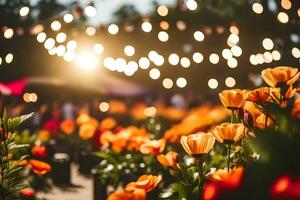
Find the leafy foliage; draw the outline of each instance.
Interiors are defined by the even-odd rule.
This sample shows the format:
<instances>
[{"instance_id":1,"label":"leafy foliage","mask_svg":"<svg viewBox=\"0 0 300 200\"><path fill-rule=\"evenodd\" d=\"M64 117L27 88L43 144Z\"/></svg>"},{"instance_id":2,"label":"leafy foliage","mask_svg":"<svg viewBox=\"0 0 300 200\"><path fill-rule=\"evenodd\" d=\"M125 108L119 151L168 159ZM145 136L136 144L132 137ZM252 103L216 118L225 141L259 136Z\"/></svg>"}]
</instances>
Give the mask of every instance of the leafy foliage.
<instances>
[{"instance_id":1,"label":"leafy foliage","mask_svg":"<svg viewBox=\"0 0 300 200\"><path fill-rule=\"evenodd\" d=\"M23 177L21 172L22 172L23 167L19 165L20 161L24 160L26 156L22 156L18 155L18 151L28 145L17 144L15 143L16 131L20 124L22 123L32 116L32 114L22 116L13 118L8 118L6 111L5 110L2 117L0 120L0 163L0 200L6 200L15 199L16 196L20 189L24 188L26 186L23 182Z\"/></svg>"}]
</instances>

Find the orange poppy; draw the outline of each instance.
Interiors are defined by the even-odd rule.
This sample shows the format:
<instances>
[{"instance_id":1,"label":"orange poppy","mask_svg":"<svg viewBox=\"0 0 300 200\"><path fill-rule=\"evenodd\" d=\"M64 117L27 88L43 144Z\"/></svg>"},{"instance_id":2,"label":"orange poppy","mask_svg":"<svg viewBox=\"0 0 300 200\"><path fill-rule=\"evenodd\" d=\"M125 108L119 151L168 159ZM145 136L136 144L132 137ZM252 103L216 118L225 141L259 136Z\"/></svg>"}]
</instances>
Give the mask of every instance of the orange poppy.
<instances>
[{"instance_id":1,"label":"orange poppy","mask_svg":"<svg viewBox=\"0 0 300 200\"><path fill-rule=\"evenodd\" d=\"M279 87L283 85L291 85L295 83L299 77L300 75L300 73L297 68L294 68L286 66L278 66L280 67L270 68L264 69L261 73L261 75L263 79L269 86L274 87Z\"/></svg>"},{"instance_id":2,"label":"orange poppy","mask_svg":"<svg viewBox=\"0 0 300 200\"><path fill-rule=\"evenodd\" d=\"M79 135L83 140L87 140L93 137L94 134L96 130L96 127L91 124L83 124L82 126L81 124L79 131Z\"/></svg>"},{"instance_id":3,"label":"orange poppy","mask_svg":"<svg viewBox=\"0 0 300 200\"><path fill-rule=\"evenodd\" d=\"M38 175L43 175L49 173L51 171L51 167L48 163L37 160L29 160L29 163L32 168L33 172Z\"/></svg>"},{"instance_id":4,"label":"orange poppy","mask_svg":"<svg viewBox=\"0 0 300 200\"><path fill-rule=\"evenodd\" d=\"M182 136L181 139L181 144L186 152L191 155L194 156L202 155L206 154L211 150L214 145L215 141L215 136L210 133L198 132L200 133L193 134L186 136Z\"/></svg>"},{"instance_id":5,"label":"orange poppy","mask_svg":"<svg viewBox=\"0 0 300 200\"><path fill-rule=\"evenodd\" d=\"M230 144L239 141L243 135L248 134L245 132L250 131L241 123L222 123L222 124L217 126L214 128L213 133L218 141L221 143L228 143Z\"/></svg>"},{"instance_id":6,"label":"orange poppy","mask_svg":"<svg viewBox=\"0 0 300 200\"><path fill-rule=\"evenodd\" d=\"M152 140L148 141L140 146L140 152L144 154L150 154L150 153L154 154L158 154L163 152L165 148L166 144L166 140L164 139L160 139L158 140Z\"/></svg>"},{"instance_id":7,"label":"orange poppy","mask_svg":"<svg viewBox=\"0 0 300 200\"><path fill-rule=\"evenodd\" d=\"M74 121L70 120L64 120L62 123L61 121L60 128L66 135L71 135L74 131L75 129L75 125Z\"/></svg>"},{"instance_id":8,"label":"orange poppy","mask_svg":"<svg viewBox=\"0 0 300 200\"><path fill-rule=\"evenodd\" d=\"M146 198L146 191L143 189L135 189L134 191L130 192L122 190L113 192L113 193L108 196L107 200L145 200Z\"/></svg>"},{"instance_id":9,"label":"orange poppy","mask_svg":"<svg viewBox=\"0 0 300 200\"><path fill-rule=\"evenodd\" d=\"M245 91L238 89L233 89L231 90L223 90L219 95L220 100L224 107L228 108L229 109L236 109L241 108L244 102L245 92Z\"/></svg>"},{"instance_id":10,"label":"orange poppy","mask_svg":"<svg viewBox=\"0 0 300 200\"><path fill-rule=\"evenodd\" d=\"M161 182L162 178L162 176L160 175L157 176L153 175L141 175L136 182L132 182L126 185L125 190L128 191L133 191L137 189L143 189L147 192L149 192L156 188L159 183Z\"/></svg>"},{"instance_id":11,"label":"orange poppy","mask_svg":"<svg viewBox=\"0 0 300 200\"><path fill-rule=\"evenodd\" d=\"M272 120L270 117L266 118L268 117L264 114L262 114L257 117L256 118L254 121L254 127L261 129L263 129L271 127L273 125L273 121Z\"/></svg>"},{"instance_id":12,"label":"orange poppy","mask_svg":"<svg viewBox=\"0 0 300 200\"><path fill-rule=\"evenodd\" d=\"M246 100L249 101L256 103L262 103L269 102L271 101L270 92L270 88L268 87L260 87L262 88L258 88L252 91L249 91L246 95Z\"/></svg>"},{"instance_id":13,"label":"orange poppy","mask_svg":"<svg viewBox=\"0 0 300 200\"><path fill-rule=\"evenodd\" d=\"M240 167L238 168L233 168L232 170L228 172L228 171L224 169L220 169L211 174L207 177L208 179L214 182L218 182L231 187L236 187L240 185L244 172L244 168Z\"/></svg>"},{"instance_id":14,"label":"orange poppy","mask_svg":"<svg viewBox=\"0 0 300 200\"><path fill-rule=\"evenodd\" d=\"M103 119L100 124L101 127L107 130L113 129L117 124L116 120L115 119L111 117L106 117L108 118Z\"/></svg>"},{"instance_id":15,"label":"orange poppy","mask_svg":"<svg viewBox=\"0 0 300 200\"><path fill-rule=\"evenodd\" d=\"M177 164L179 156L178 153L174 152L175 151L171 151L169 152L165 155L161 154L157 155L157 157L156 157L159 162L165 167L177 168Z\"/></svg>"},{"instance_id":16,"label":"orange poppy","mask_svg":"<svg viewBox=\"0 0 300 200\"><path fill-rule=\"evenodd\" d=\"M42 145L40 146L33 146L31 150L32 155L39 157L43 157L44 158L46 157L48 153L46 147L47 146Z\"/></svg>"}]
</instances>

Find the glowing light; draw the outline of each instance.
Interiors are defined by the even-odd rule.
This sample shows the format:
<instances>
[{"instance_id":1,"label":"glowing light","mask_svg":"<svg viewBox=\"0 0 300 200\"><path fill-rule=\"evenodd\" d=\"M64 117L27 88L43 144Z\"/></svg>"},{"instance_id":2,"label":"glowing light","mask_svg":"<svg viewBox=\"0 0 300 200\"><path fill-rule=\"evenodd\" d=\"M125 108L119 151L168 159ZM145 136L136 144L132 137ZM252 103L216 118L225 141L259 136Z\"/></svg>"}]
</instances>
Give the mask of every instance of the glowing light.
<instances>
[{"instance_id":1,"label":"glowing light","mask_svg":"<svg viewBox=\"0 0 300 200\"><path fill-rule=\"evenodd\" d=\"M257 65L258 63L256 59L256 56L255 55L251 55L249 58L250 63L253 65Z\"/></svg>"},{"instance_id":2,"label":"glowing light","mask_svg":"<svg viewBox=\"0 0 300 200\"><path fill-rule=\"evenodd\" d=\"M128 62L128 63L124 71L125 75L130 76L132 76L138 69L138 64L136 62L132 61Z\"/></svg>"},{"instance_id":3,"label":"glowing light","mask_svg":"<svg viewBox=\"0 0 300 200\"><path fill-rule=\"evenodd\" d=\"M87 27L86 29L86 33L88 36L92 36L95 35L96 31L97 30L93 27Z\"/></svg>"},{"instance_id":4,"label":"glowing light","mask_svg":"<svg viewBox=\"0 0 300 200\"><path fill-rule=\"evenodd\" d=\"M127 66L126 60L122 58L118 58L115 60L115 64L114 64L116 68L117 71L119 72L123 72Z\"/></svg>"},{"instance_id":5,"label":"glowing light","mask_svg":"<svg viewBox=\"0 0 300 200\"><path fill-rule=\"evenodd\" d=\"M291 183L290 178L285 176L284 176L280 178L276 181L276 182L273 187L273 191L276 193L281 193L287 190L289 186Z\"/></svg>"},{"instance_id":6,"label":"glowing light","mask_svg":"<svg viewBox=\"0 0 300 200\"><path fill-rule=\"evenodd\" d=\"M63 18L63 20L67 23L71 23L72 22L74 18L72 14L65 14Z\"/></svg>"},{"instance_id":7,"label":"glowing light","mask_svg":"<svg viewBox=\"0 0 300 200\"><path fill-rule=\"evenodd\" d=\"M169 28L169 23L166 21L161 21L160 24L161 29L166 30L170 29Z\"/></svg>"},{"instance_id":8,"label":"glowing light","mask_svg":"<svg viewBox=\"0 0 300 200\"><path fill-rule=\"evenodd\" d=\"M104 50L104 46L102 44L96 43L93 48L95 53L98 55L99 55L103 54Z\"/></svg>"},{"instance_id":9,"label":"glowing light","mask_svg":"<svg viewBox=\"0 0 300 200\"><path fill-rule=\"evenodd\" d=\"M185 22L181 21L177 21L176 24L178 30L183 31L186 29L186 25Z\"/></svg>"},{"instance_id":10,"label":"glowing light","mask_svg":"<svg viewBox=\"0 0 300 200\"><path fill-rule=\"evenodd\" d=\"M124 51L125 55L129 56L129 57L134 55L135 53L135 48L133 46L129 45L128 45L124 47Z\"/></svg>"},{"instance_id":11,"label":"glowing light","mask_svg":"<svg viewBox=\"0 0 300 200\"><path fill-rule=\"evenodd\" d=\"M262 54L256 54L256 60L258 64L263 64L264 62L264 58Z\"/></svg>"},{"instance_id":12,"label":"glowing light","mask_svg":"<svg viewBox=\"0 0 300 200\"><path fill-rule=\"evenodd\" d=\"M300 52L299 48L295 47L293 47L291 53L292 51L292 55L296 58L300 58Z\"/></svg>"},{"instance_id":13,"label":"glowing light","mask_svg":"<svg viewBox=\"0 0 300 200\"><path fill-rule=\"evenodd\" d=\"M289 16L284 12L279 12L279 14L277 16L278 21L282 23L288 23L289 19Z\"/></svg>"},{"instance_id":14,"label":"glowing light","mask_svg":"<svg viewBox=\"0 0 300 200\"><path fill-rule=\"evenodd\" d=\"M239 30L238 27L233 25L234 26L230 26L230 29L229 29L232 34L237 34L238 35L239 34Z\"/></svg>"},{"instance_id":15,"label":"glowing light","mask_svg":"<svg viewBox=\"0 0 300 200\"><path fill-rule=\"evenodd\" d=\"M109 104L106 102L101 102L99 105L99 110L102 112L107 112L109 109Z\"/></svg>"},{"instance_id":16,"label":"glowing light","mask_svg":"<svg viewBox=\"0 0 300 200\"><path fill-rule=\"evenodd\" d=\"M149 74L150 78L155 80L159 78L160 76L160 71L156 68L154 68L150 70Z\"/></svg>"},{"instance_id":17,"label":"glowing light","mask_svg":"<svg viewBox=\"0 0 300 200\"><path fill-rule=\"evenodd\" d=\"M193 53L193 60L196 64L197 62L198 64L202 62L204 58L202 54L200 52L197 52Z\"/></svg>"},{"instance_id":18,"label":"glowing light","mask_svg":"<svg viewBox=\"0 0 300 200\"><path fill-rule=\"evenodd\" d=\"M281 59L281 55L279 51L278 50L274 50L273 52L272 50L272 54L273 60L278 61Z\"/></svg>"},{"instance_id":19,"label":"glowing light","mask_svg":"<svg viewBox=\"0 0 300 200\"><path fill-rule=\"evenodd\" d=\"M219 56L217 54L213 53L211 55L210 53L209 60L212 64L217 64L219 61Z\"/></svg>"},{"instance_id":20,"label":"glowing light","mask_svg":"<svg viewBox=\"0 0 300 200\"><path fill-rule=\"evenodd\" d=\"M44 43L44 47L48 50L53 48L55 45L55 40L52 38L48 38Z\"/></svg>"},{"instance_id":21,"label":"glowing light","mask_svg":"<svg viewBox=\"0 0 300 200\"><path fill-rule=\"evenodd\" d=\"M68 62L72 62L75 58L76 55L75 52L71 51L67 51L63 56L63 59Z\"/></svg>"},{"instance_id":22,"label":"glowing light","mask_svg":"<svg viewBox=\"0 0 300 200\"><path fill-rule=\"evenodd\" d=\"M198 6L196 1L194 0L188 0L186 4L186 5L188 9L193 11L196 10Z\"/></svg>"},{"instance_id":23,"label":"glowing light","mask_svg":"<svg viewBox=\"0 0 300 200\"><path fill-rule=\"evenodd\" d=\"M158 34L158 39L163 42L167 42L169 38L169 37L168 33L164 31L160 31Z\"/></svg>"},{"instance_id":24,"label":"glowing light","mask_svg":"<svg viewBox=\"0 0 300 200\"><path fill-rule=\"evenodd\" d=\"M174 85L172 80L169 78L165 78L162 83L163 87L167 89L171 89L173 86Z\"/></svg>"},{"instance_id":25,"label":"glowing light","mask_svg":"<svg viewBox=\"0 0 300 200\"><path fill-rule=\"evenodd\" d=\"M185 78L181 77L180 77L176 80L176 84L179 88L183 88L186 87L187 83L187 80Z\"/></svg>"},{"instance_id":26,"label":"glowing light","mask_svg":"<svg viewBox=\"0 0 300 200\"><path fill-rule=\"evenodd\" d=\"M291 9L292 5L291 1L289 0L281 0L281 6L285 9L287 10Z\"/></svg>"},{"instance_id":27,"label":"glowing light","mask_svg":"<svg viewBox=\"0 0 300 200\"><path fill-rule=\"evenodd\" d=\"M267 50L270 50L274 48L274 44L272 40L269 38L265 38L262 42L263 47Z\"/></svg>"},{"instance_id":28,"label":"glowing light","mask_svg":"<svg viewBox=\"0 0 300 200\"><path fill-rule=\"evenodd\" d=\"M76 49L77 47L77 42L73 40L70 40L67 44L67 49L72 51Z\"/></svg>"},{"instance_id":29,"label":"glowing light","mask_svg":"<svg viewBox=\"0 0 300 200\"><path fill-rule=\"evenodd\" d=\"M20 17L21 15L23 17L28 15L30 11L30 8L27 6L25 6L23 7L19 10Z\"/></svg>"},{"instance_id":30,"label":"glowing light","mask_svg":"<svg viewBox=\"0 0 300 200\"><path fill-rule=\"evenodd\" d=\"M238 61L234 58L229 58L227 61L227 63L228 67L232 68L236 68L238 64Z\"/></svg>"},{"instance_id":31,"label":"glowing light","mask_svg":"<svg viewBox=\"0 0 300 200\"><path fill-rule=\"evenodd\" d=\"M9 64L13 61L13 57L14 58L12 53L8 53L5 58L5 61L8 65Z\"/></svg>"},{"instance_id":32,"label":"glowing light","mask_svg":"<svg viewBox=\"0 0 300 200\"><path fill-rule=\"evenodd\" d=\"M51 24L51 28L53 31L57 31L61 29L61 23L58 21L53 21Z\"/></svg>"},{"instance_id":33,"label":"glowing light","mask_svg":"<svg viewBox=\"0 0 300 200\"><path fill-rule=\"evenodd\" d=\"M7 39L11 39L13 37L14 33L13 29L9 28L5 30L4 33L4 37Z\"/></svg>"},{"instance_id":34,"label":"glowing light","mask_svg":"<svg viewBox=\"0 0 300 200\"><path fill-rule=\"evenodd\" d=\"M210 79L208 82L208 84L209 88L214 89L216 89L218 86L218 81L215 79Z\"/></svg>"},{"instance_id":35,"label":"glowing light","mask_svg":"<svg viewBox=\"0 0 300 200\"><path fill-rule=\"evenodd\" d=\"M142 29L143 31L149 33L147 32L151 32L152 28L152 24L149 22L143 22L142 25Z\"/></svg>"},{"instance_id":36,"label":"glowing light","mask_svg":"<svg viewBox=\"0 0 300 200\"><path fill-rule=\"evenodd\" d=\"M242 54L242 49L238 46L233 46L231 49L232 54L236 57L240 57Z\"/></svg>"},{"instance_id":37,"label":"glowing light","mask_svg":"<svg viewBox=\"0 0 300 200\"><path fill-rule=\"evenodd\" d=\"M222 54L223 58L227 60L231 58L232 58L233 54L232 54L231 50L227 49L223 49Z\"/></svg>"},{"instance_id":38,"label":"glowing light","mask_svg":"<svg viewBox=\"0 0 300 200\"><path fill-rule=\"evenodd\" d=\"M40 32L37 36L37 40L39 43L43 43L46 39L46 33L42 32Z\"/></svg>"},{"instance_id":39,"label":"glowing light","mask_svg":"<svg viewBox=\"0 0 300 200\"><path fill-rule=\"evenodd\" d=\"M271 63L273 60L272 54L270 52L266 52L263 54L264 60L264 62L267 63Z\"/></svg>"},{"instance_id":40,"label":"glowing light","mask_svg":"<svg viewBox=\"0 0 300 200\"><path fill-rule=\"evenodd\" d=\"M164 16L163 17L168 15L168 8L166 6L162 5L161 5L157 8L157 12L160 16Z\"/></svg>"},{"instance_id":41,"label":"glowing light","mask_svg":"<svg viewBox=\"0 0 300 200\"><path fill-rule=\"evenodd\" d=\"M56 53L59 57L63 56L66 50L65 46L63 45L59 45L56 49Z\"/></svg>"},{"instance_id":42,"label":"glowing light","mask_svg":"<svg viewBox=\"0 0 300 200\"><path fill-rule=\"evenodd\" d=\"M150 67L150 63L149 59L145 57L141 57L139 60L139 67L142 69L148 69Z\"/></svg>"},{"instance_id":43,"label":"glowing light","mask_svg":"<svg viewBox=\"0 0 300 200\"><path fill-rule=\"evenodd\" d=\"M104 67L112 71L114 71L115 70L114 65L114 59L111 57L106 57L104 60L103 65L104 63Z\"/></svg>"},{"instance_id":44,"label":"glowing light","mask_svg":"<svg viewBox=\"0 0 300 200\"><path fill-rule=\"evenodd\" d=\"M183 68L188 68L190 65L190 60L186 57L182 57L180 60L180 64L181 64Z\"/></svg>"},{"instance_id":45,"label":"glowing light","mask_svg":"<svg viewBox=\"0 0 300 200\"><path fill-rule=\"evenodd\" d=\"M148 54L149 59L152 61L153 61L157 58L158 54L156 51L151 50Z\"/></svg>"},{"instance_id":46,"label":"glowing light","mask_svg":"<svg viewBox=\"0 0 300 200\"><path fill-rule=\"evenodd\" d=\"M94 6L88 6L86 7L85 7L84 11L85 15L89 17L93 17L96 16L97 12Z\"/></svg>"},{"instance_id":47,"label":"glowing light","mask_svg":"<svg viewBox=\"0 0 300 200\"><path fill-rule=\"evenodd\" d=\"M49 55L56 55L56 47L52 48L48 50Z\"/></svg>"},{"instance_id":48,"label":"glowing light","mask_svg":"<svg viewBox=\"0 0 300 200\"><path fill-rule=\"evenodd\" d=\"M38 98L37 94L35 93L24 93L23 96L23 100L27 103L33 102L37 102Z\"/></svg>"},{"instance_id":49,"label":"glowing light","mask_svg":"<svg viewBox=\"0 0 300 200\"><path fill-rule=\"evenodd\" d=\"M198 41L203 41L205 37L203 33L201 31L197 31L193 33L195 34L193 35L195 40Z\"/></svg>"},{"instance_id":50,"label":"glowing light","mask_svg":"<svg viewBox=\"0 0 300 200\"><path fill-rule=\"evenodd\" d=\"M174 53L173 53L169 55L168 60L171 65L177 65L179 63L180 59L178 55Z\"/></svg>"},{"instance_id":51,"label":"glowing light","mask_svg":"<svg viewBox=\"0 0 300 200\"><path fill-rule=\"evenodd\" d=\"M108 32L113 35L117 34L119 30L119 27L115 24L110 24L108 28Z\"/></svg>"},{"instance_id":52,"label":"glowing light","mask_svg":"<svg viewBox=\"0 0 300 200\"><path fill-rule=\"evenodd\" d=\"M2 63L2 58L0 56L0 67Z\"/></svg>"},{"instance_id":53,"label":"glowing light","mask_svg":"<svg viewBox=\"0 0 300 200\"><path fill-rule=\"evenodd\" d=\"M153 61L155 65L160 66L162 66L164 63L164 57L160 55L157 55Z\"/></svg>"},{"instance_id":54,"label":"glowing light","mask_svg":"<svg viewBox=\"0 0 300 200\"><path fill-rule=\"evenodd\" d=\"M254 3L252 6L252 10L257 14L261 14L263 11L263 6L259 3Z\"/></svg>"},{"instance_id":55,"label":"glowing light","mask_svg":"<svg viewBox=\"0 0 300 200\"><path fill-rule=\"evenodd\" d=\"M153 106L149 107L148 107L144 109L144 112L145 116L150 117L154 117L156 113L156 108Z\"/></svg>"},{"instance_id":56,"label":"glowing light","mask_svg":"<svg viewBox=\"0 0 300 200\"><path fill-rule=\"evenodd\" d=\"M76 56L76 60L75 60L78 67L81 69L89 71L95 70L97 66L99 61L96 55L90 52L81 52Z\"/></svg>"},{"instance_id":57,"label":"glowing light","mask_svg":"<svg viewBox=\"0 0 300 200\"><path fill-rule=\"evenodd\" d=\"M230 37L229 35L228 39L231 43L236 44L239 42L239 36L236 34L230 34Z\"/></svg>"},{"instance_id":58,"label":"glowing light","mask_svg":"<svg viewBox=\"0 0 300 200\"><path fill-rule=\"evenodd\" d=\"M234 87L236 84L236 80L232 77L227 77L225 80L225 85L230 88Z\"/></svg>"},{"instance_id":59,"label":"glowing light","mask_svg":"<svg viewBox=\"0 0 300 200\"><path fill-rule=\"evenodd\" d=\"M59 33L58 33L56 37L56 41L59 43L63 43L66 39L67 37L65 33L61 32Z\"/></svg>"}]
</instances>

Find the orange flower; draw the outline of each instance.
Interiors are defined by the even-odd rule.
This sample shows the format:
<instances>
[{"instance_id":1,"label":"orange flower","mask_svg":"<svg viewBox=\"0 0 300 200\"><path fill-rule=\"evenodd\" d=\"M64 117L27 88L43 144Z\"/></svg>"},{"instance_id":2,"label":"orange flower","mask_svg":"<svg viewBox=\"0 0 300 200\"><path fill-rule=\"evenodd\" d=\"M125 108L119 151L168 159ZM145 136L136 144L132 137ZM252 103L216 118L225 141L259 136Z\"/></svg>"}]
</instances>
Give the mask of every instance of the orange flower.
<instances>
[{"instance_id":1,"label":"orange flower","mask_svg":"<svg viewBox=\"0 0 300 200\"><path fill-rule=\"evenodd\" d=\"M179 157L178 153L174 152L175 151L171 151L169 152L165 155L161 154L157 155L157 157L156 157L159 162L165 167L177 168L178 157Z\"/></svg>"},{"instance_id":2,"label":"orange flower","mask_svg":"<svg viewBox=\"0 0 300 200\"><path fill-rule=\"evenodd\" d=\"M157 176L153 175L141 175L136 182L132 182L128 184L127 185L125 189L127 191L133 191L137 189L143 189L147 192L149 192L153 190L153 189L157 187L157 186L160 182L162 180L162 176L160 175Z\"/></svg>"},{"instance_id":3,"label":"orange flower","mask_svg":"<svg viewBox=\"0 0 300 200\"><path fill-rule=\"evenodd\" d=\"M280 87L284 85L291 85L295 83L299 77L300 75L300 73L297 68L294 68L286 66L281 66L273 68L268 68L262 71L261 73L262 77L267 84L272 87Z\"/></svg>"},{"instance_id":4,"label":"orange flower","mask_svg":"<svg viewBox=\"0 0 300 200\"><path fill-rule=\"evenodd\" d=\"M75 125L74 121L70 120L64 120L60 125L61 130L67 135L71 135L74 131L75 129Z\"/></svg>"},{"instance_id":5,"label":"orange flower","mask_svg":"<svg viewBox=\"0 0 300 200\"><path fill-rule=\"evenodd\" d=\"M214 145L215 141L215 137L210 133L198 132L200 133L193 134L186 136L182 136L181 139L181 144L186 152L191 155L194 156L198 156L206 154L211 150Z\"/></svg>"},{"instance_id":6,"label":"orange flower","mask_svg":"<svg viewBox=\"0 0 300 200\"><path fill-rule=\"evenodd\" d=\"M236 187L240 185L244 171L244 168L240 167L238 168L233 168L229 173L228 171L224 169L220 169L208 176L208 179L214 182L222 183L223 184L230 187Z\"/></svg>"},{"instance_id":7,"label":"orange flower","mask_svg":"<svg viewBox=\"0 0 300 200\"><path fill-rule=\"evenodd\" d=\"M134 191L130 192L122 190L114 192L108 196L107 200L146 200L146 191L143 189L135 189Z\"/></svg>"},{"instance_id":8,"label":"orange flower","mask_svg":"<svg viewBox=\"0 0 300 200\"><path fill-rule=\"evenodd\" d=\"M32 169L35 174L42 175L49 173L51 170L51 166L47 163L41 161L35 160L30 160L29 163L32 168Z\"/></svg>"},{"instance_id":9,"label":"orange flower","mask_svg":"<svg viewBox=\"0 0 300 200\"><path fill-rule=\"evenodd\" d=\"M292 116L295 118L300 119L300 98L297 98L294 103L292 111Z\"/></svg>"},{"instance_id":10,"label":"orange flower","mask_svg":"<svg viewBox=\"0 0 300 200\"><path fill-rule=\"evenodd\" d=\"M48 153L46 148L47 147L43 145L41 146L33 146L31 150L32 155L39 157L43 157L44 158L46 157Z\"/></svg>"},{"instance_id":11,"label":"orange flower","mask_svg":"<svg viewBox=\"0 0 300 200\"><path fill-rule=\"evenodd\" d=\"M256 118L254 122L254 127L256 127L260 129L263 129L271 127L273 124L273 122L271 118L269 117L267 118L265 114L262 114L257 117Z\"/></svg>"},{"instance_id":12,"label":"orange flower","mask_svg":"<svg viewBox=\"0 0 300 200\"><path fill-rule=\"evenodd\" d=\"M238 123L234 124L230 123L224 123L220 125L219 125L214 128L213 133L218 141L221 143L228 143L230 144L239 141L243 135L245 135L248 130L242 123Z\"/></svg>"},{"instance_id":13,"label":"orange flower","mask_svg":"<svg viewBox=\"0 0 300 200\"><path fill-rule=\"evenodd\" d=\"M116 120L115 119L111 117L106 117L108 118L103 119L100 124L101 127L107 130L113 129L117 124Z\"/></svg>"},{"instance_id":14,"label":"orange flower","mask_svg":"<svg viewBox=\"0 0 300 200\"><path fill-rule=\"evenodd\" d=\"M93 137L94 134L96 130L96 127L91 124L83 124L82 126L81 124L79 131L79 135L83 140L87 140Z\"/></svg>"},{"instance_id":15,"label":"orange flower","mask_svg":"<svg viewBox=\"0 0 300 200\"><path fill-rule=\"evenodd\" d=\"M154 140L148 141L140 146L140 152L144 154L151 154L149 153L155 154L162 153L164 151L166 143L166 140L164 139L160 139L158 140Z\"/></svg>"},{"instance_id":16,"label":"orange flower","mask_svg":"<svg viewBox=\"0 0 300 200\"><path fill-rule=\"evenodd\" d=\"M81 125L88 122L90 120L90 116L88 114L84 113L82 114L81 114L77 117L76 122L78 125Z\"/></svg>"},{"instance_id":17,"label":"orange flower","mask_svg":"<svg viewBox=\"0 0 300 200\"><path fill-rule=\"evenodd\" d=\"M249 91L246 95L246 100L249 101L256 103L262 103L269 102L271 101L270 92L270 88L268 87L260 87L262 88L258 88L252 91Z\"/></svg>"},{"instance_id":18,"label":"orange flower","mask_svg":"<svg viewBox=\"0 0 300 200\"><path fill-rule=\"evenodd\" d=\"M228 108L229 109L237 109L243 106L244 100L245 92L239 89L233 89L231 90L223 90L219 95L220 100L224 107Z\"/></svg>"},{"instance_id":19,"label":"orange flower","mask_svg":"<svg viewBox=\"0 0 300 200\"><path fill-rule=\"evenodd\" d=\"M48 130L40 130L37 136L37 139L43 142L45 142L49 140L50 136L50 134Z\"/></svg>"},{"instance_id":20,"label":"orange flower","mask_svg":"<svg viewBox=\"0 0 300 200\"><path fill-rule=\"evenodd\" d=\"M30 198L31 198L35 197L35 193L33 189L31 188L25 188L21 190L20 193L23 197Z\"/></svg>"},{"instance_id":21,"label":"orange flower","mask_svg":"<svg viewBox=\"0 0 300 200\"><path fill-rule=\"evenodd\" d=\"M19 166L24 166L28 165L28 161L26 160L20 160L18 163Z\"/></svg>"}]
</instances>

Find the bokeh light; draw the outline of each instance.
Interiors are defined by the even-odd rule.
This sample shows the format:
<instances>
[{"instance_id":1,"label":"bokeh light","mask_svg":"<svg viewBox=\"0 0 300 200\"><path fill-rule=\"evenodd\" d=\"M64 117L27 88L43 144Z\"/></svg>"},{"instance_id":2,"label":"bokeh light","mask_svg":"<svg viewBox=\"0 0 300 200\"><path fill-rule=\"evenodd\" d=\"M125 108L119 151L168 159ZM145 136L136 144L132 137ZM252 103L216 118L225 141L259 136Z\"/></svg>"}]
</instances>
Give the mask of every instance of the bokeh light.
<instances>
[{"instance_id":1,"label":"bokeh light","mask_svg":"<svg viewBox=\"0 0 300 200\"><path fill-rule=\"evenodd\" d=\"M151 32L152 28L152 24L151 23L146 21L147 22L143 22L142 25L142 29L143 31L149 33L147 32Z\"/></svg>"},{"instance_id":2,"label":"bokeh light","mask_svg":"<svg viewBox=\"0 0 300 200\"><path fill-rule=\"evenodd\" d=\"M51 29L54 31L59 31L61 28L61 23L58 21L53 21L51 24Z\"/></svg>"},{"instance_id":3,"label":"bokeh light","mask_svg":"<svg viewBox=\"0 0 300 200\"><path fill-rule=\"evenodd\" d=\"M107 112L109 109L109 104L106 102L101 102L99 105L99 110L102 112Z\"/></svg>"},{"instance_id":4,"label":"bokeh light","mask_svg":"<svg viewBox=\"0 0 300 200\"><path fill-rule=\"evenodd\" d=\"M181 77L180 77L176 80L176 84L179 88L183 88L186 87L187 83L187 80L185 78Z\"/></svg>"},{"instance_id":5,"label":"bokeh light","mask_svg":"<svg viewBox=\"0 0 300 200\"><path fill-rule=\"evenodd\" d=\"M215 79L209 79L208 84L209 88L214 89L216 89L218 86L218 81Z\"/></svg>"},{"instance_id":6,"label":"bokeh light","mask_svg":"<svg viewBox=\"0 0 300 200\"><path fill-rule=\"evenodd\" d=\"M119 27L115 24L110 24L108 28L108 32L113 35L117 34L119 30Z\"/></svg>"},{"instance_id":7,"label":"bokeh light","mask_svg":"<svg viewBox=\"0 0 300 200\"><path fill-rule=\"evenodd\" d=\"M261 14L263 11L263 6L259 3L254 3L252 6L252 10L257 14Z\"/></svg>"},{"instance_id":8,"label":"bokeh light","mask_svg":"<svg viewBox=\"0 0 300 200\"><path fill-rule=\"evenodd\" d=\"M165 78L162 83L163 87L167 89L171 89L173 86L174 85L173 81L169 78Z\"/></svg>"},{"instance_id":9,"label":"bokeh light","mask_svg":"<svg viewBox=\"0 0 300 200\"><path fill-rule=\"evenodd\" d=\"M160 16L164 16L163 17L168 15L168 8L166 6L162 5L161 5L157 8L157 12Z\"/></svg>"}]
</instances>

